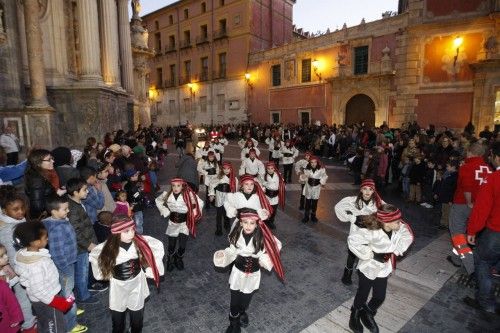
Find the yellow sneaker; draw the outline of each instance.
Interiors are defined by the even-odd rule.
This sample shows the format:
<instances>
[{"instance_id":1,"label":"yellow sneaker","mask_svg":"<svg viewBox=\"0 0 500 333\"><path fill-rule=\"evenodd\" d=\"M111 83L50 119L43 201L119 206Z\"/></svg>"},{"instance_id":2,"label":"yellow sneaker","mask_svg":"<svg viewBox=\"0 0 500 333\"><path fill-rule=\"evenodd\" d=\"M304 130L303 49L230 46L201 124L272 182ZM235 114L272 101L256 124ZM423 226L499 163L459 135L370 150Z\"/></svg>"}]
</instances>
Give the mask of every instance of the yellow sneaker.
<instances>
[{"instance_id":1,"label":"yellow sneaker","mask_svg":"<svg viewBox=\"0 0 500 333\"><path fill-rule=\"evenodd\" d=\"M86 311L84 309L78 308L77 307L76 315L78 316L84 313Z\"/></svg>"},{"instance_id":2,"label":"yellow sneaker","mask_svg":"<svg viewBox=\"0 0 500 333\"><path fill-rule=\"evenodd\" d=\"M88 329L88 327L83 325L78 324L69 332L72 333L82 333L87 331Z\"/></svg>"}]
</instances>

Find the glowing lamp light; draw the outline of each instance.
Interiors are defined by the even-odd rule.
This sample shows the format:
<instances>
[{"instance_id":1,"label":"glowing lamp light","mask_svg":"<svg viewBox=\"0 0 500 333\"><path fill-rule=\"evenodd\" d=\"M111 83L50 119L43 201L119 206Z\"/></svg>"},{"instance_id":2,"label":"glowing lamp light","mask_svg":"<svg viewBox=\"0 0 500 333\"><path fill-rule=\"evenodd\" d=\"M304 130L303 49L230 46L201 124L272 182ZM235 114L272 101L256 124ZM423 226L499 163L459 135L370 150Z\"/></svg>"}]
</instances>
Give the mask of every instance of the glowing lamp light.
<instances>
[{"instance_id":1,"label":"glowing lamp light","mask_svg":"<svg viewBox=\"0 0 500 333\"><path fill-rule=\"evenodd\" d=\"M463 38L459 36L458 36L454 39L453 43L456 48L459 48L463 43Z\"/></svg>"},{"instance_id":2,"label":"glowing lamp light","mask_svg":"<svg viewBox=\"0 0 500 333\"><path fill-rule=\"evenodd\" d=\"M322 76L320 72L319 68L321 64L321 62L319 60L315 59L311 62L314 72L320 81L322 80Z\"/></svg>"},{"instance_id":3,"label":"glowing lamp light","mask_svg":"<svg viewBox=\"0 0 500 333\"><path fill-rule=\"evenodd\" d=\"M246 74L245 72L245 78L248 82L250 80L251 76L251 74L247 72Z\"/></svg>"},{"instance_id":4,"label":"glowing lamp light","mask_svg":"<svg viewBox=\"0 0 500 333\"><path fill-rule=\"evenodd\" d=\"M149 88L148 92L148 96L151 100L155 100L157 96L157 92L155 88L154 87L150 87L152 88Z\"/></svg>"},{"instance_id":5,"label":"glowing lamp light","mask_svg":"<svg viewBox=\"0 0 500 333\"><path fill-rule=\"evenodd\" d=\"M312 62L312 64L313 68L317 70L318 69L320 65L320 61L316 59L315 58Z\"/></svg>"}]
</instances>

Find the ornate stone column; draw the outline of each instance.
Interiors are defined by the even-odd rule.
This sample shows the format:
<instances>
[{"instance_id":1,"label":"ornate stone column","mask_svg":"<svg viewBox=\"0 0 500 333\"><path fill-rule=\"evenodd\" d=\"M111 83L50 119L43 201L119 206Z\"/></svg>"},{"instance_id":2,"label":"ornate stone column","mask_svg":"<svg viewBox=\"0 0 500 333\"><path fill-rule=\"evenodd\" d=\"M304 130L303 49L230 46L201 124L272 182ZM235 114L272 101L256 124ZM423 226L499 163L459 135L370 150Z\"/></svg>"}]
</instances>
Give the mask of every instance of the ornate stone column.
<instances>
[{"instance_id":1,"label":"ornate stone column","mask_svg":"<svg viewBox=\"0 0 500 333\"><path fill-rule=\"evenodd\" d=\"M102 66L103 79L105 83L114 86L119 85L120 80L119 65L119 57L118 50L119 52L118 37L118 25L116 1L114 0L99 0L99 11L101 30Z\"/></svg>"},{"instance_id":2,"label":"ornate stone column","mask_svg":"<svg viewBox=\"0 0 500 333\"><path fill-rule=\"evenodd\" d=\"M40 10L38 0L24 0L24 8L25 26L27 46L29 74L30 79L31 97L30 106L45 108L50 107L47 100L47 96L44 69L41 29L39 20Z\"/></svg>"},{"instance_id":3,"label":"ornate stone column","mask_svg":"<svg viewBox=\"0 0 500 333\"><path fill-rule=\"evenodd\" d=\"M100 55L98 16L97 4L96 0L78 0L77 5L77 11L79 26L81 69L81 79L94 81L98 80L102 80L101 72Z\"/></svg>"},{"instance_id":4,"label":"ornate stone column","mask_svg":"<svg viewBox=\"0 0 500 333\"><path fill-rule=\"evenodd\" d=\"M122 86L125 90L131 94L135 93L134 92L133 79L133 66L132 55L131 42L130 29L128 9L129 0L117 0L118 6L118 14L119 34L121 62Z\"/></svg>"}]
</instances>

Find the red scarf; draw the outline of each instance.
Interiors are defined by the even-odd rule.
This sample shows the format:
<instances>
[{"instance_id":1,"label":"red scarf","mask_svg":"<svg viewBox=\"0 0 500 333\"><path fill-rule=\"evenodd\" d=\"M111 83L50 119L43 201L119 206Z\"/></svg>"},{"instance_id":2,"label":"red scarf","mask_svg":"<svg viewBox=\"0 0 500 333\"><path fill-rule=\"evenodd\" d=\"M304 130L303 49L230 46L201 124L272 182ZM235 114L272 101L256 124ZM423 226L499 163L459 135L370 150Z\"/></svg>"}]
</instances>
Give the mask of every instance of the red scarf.
<instances>
[{"instance_id":1,"label":"red scarf","mask_svg":"<svg viewBox=\"0 0 500 333\"><path fill-rule=\"evenodd\" d=\"M225 168L229 168L230 170L230 172L228 176L229 180L230 190L232 193L236 192L236 178L235 176L233 167L231 163L226 161L225 161L223 162L222 163L222 167Z\"/></svg>"},{"instance_id":2,"label":"red scarf","mask_svg":"<svg viewBox=\"0 0 500 333\"><path fill-rule=\"evenodd\" d=\"M42 175L46 180L50 182L50 183L56 192L60 187L60 182L59 177L55 169L47 170L48 169L43 169L41 173Z\"/></svg>"},{"instance_id":3,"label":"red scarf","mask_svg":"<svg viewBox=\"0 0 500 333\"><path fill-rule=\"evenodd\" d=\"M158 288L160 281L160 277L159 273L153 253L149 245L143 236L135 233L134 240L138 250L142 255L146 261L148 265L152 270L156 287ZM125 220L116 222L112 224L111 229L111 234L119 234L124 231L131 227L135 228L135 223L133 219L127 219Z\"/></svg>"},{"instance_id":4,"label":"red scarf","mask_svg":"<svg viewBox=\"0 0 500 333\"><path fill-rule=\"evenodd\" d=\"M183 188L182 193L183 199L187 207L187 226L192 236L196 238L196 222L200 220L202 216L200 208L197 201L197 196L191 188L183 179L179 178L175 178L170 181L173 183L177 182L181 183ZM192 200L196 201L193 205Z\"/></svg>"}]
</instances>

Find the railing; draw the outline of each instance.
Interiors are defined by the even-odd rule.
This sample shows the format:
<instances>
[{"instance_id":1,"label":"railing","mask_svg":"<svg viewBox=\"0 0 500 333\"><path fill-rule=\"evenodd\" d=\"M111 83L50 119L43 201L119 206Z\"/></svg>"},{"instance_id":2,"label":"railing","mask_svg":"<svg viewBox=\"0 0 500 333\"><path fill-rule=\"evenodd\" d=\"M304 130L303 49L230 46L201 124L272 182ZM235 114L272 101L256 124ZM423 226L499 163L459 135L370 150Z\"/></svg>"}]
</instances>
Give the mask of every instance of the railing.
<instances>
[{"instance_id":1,"label":"railing","mask_svg":"<svg viewBox=\"0 0 500 333\"><path fill-rule=\"evenodd\" d=\"M225 69L223 70L215 71L212 73L212 77L214 80L219 79L225 79L226 77L226 71Z\"/></svg>"},{"instance_id":2,"label":"railing","mask_svg":"<svg viewBox=\"0 0 500 333\"><path fill-rule=\"evenodd\" d=\"M214 31L213 36L214 40L219 39L227 38L227 29L220 29L222 30Z\"/></svg>"},{"instance_id":3,"label":"railing","mask_svg":"<svg viewBox=\"0 0 500 333\"><path fill-rule=\"evenodd\" d=\"M192 46L191 44L191 40L184 40L180 42L180 49L188 48Z\"/></svg>"},{"instance_id":4,"label":"railing","mask_svg":"<svg viewBox=\"0 0 500 333\"><path fill-rule=\"evenodd\" d=\"M170 88L176 86L176 82L175 78L170 78L172 79L166 80L164 82L164 87L166 88Z\"/></svg>"},{"instance_id":5,"label":"railing","mask_svg":"<svg viewBox=\"0 0 500 333\"><path fill-rule=\"evenodd\" d=\"M165 54L169 53L176 52L176 46L174 43L173 45L169 45L165 47Z\"/></svg>"},{"instance_id":6,"label":"railing","mask_svg":"<svg viewBox=\"0 0 500 333\"><path fill-rule=\"evenodd\" d=\"M179 84L182 85L186 84L191 82L191 77L190 75L188 76L182 76L180 79Z\"/></svg>"},{"instance_id":7,"label":"railing","mask_svg":"<svg viewBox=\"0 0 500 333\"><path fill-rule=\"evenodd\" d=\"M208 36L198 36L196 39L196 44L198 45L206 43L210 43L209 42Z\"/></svg>"}]
</instances>

